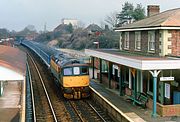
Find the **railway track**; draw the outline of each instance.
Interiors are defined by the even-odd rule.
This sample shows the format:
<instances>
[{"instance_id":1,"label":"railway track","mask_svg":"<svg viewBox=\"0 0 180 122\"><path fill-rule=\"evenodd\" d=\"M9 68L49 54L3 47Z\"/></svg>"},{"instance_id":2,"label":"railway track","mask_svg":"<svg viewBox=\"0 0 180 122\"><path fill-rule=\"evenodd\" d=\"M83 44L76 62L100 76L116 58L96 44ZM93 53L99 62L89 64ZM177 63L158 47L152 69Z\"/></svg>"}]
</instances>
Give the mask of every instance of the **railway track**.
<instances>
[{"instance_id":1,"label":"railway track","mask_svg":"<svg viewBox=\"0 0 180 122\"><path fill-rule=\"evenodd\" d=\"M52 80L54 80L46 66L40 61L38 56L36 55L31 51L30 50L28 57L29 68L31 73L32 78L31 76L32 85L31 86L33 89L32 93L34 97L34 105L32 104L34 112L32 112L32 115L34 115L34 121L40 121L49 122L53 121L68 122L74 121L72 122L93 122L95 121L100 122L111 121L111 120L105 112L102 117L102 113L103 113L102 109L97 110L96 108L91 107L94 105L88 104L87 100L68 100L64 98L61 91L60 92L60 87ZM44 92L44 89L46 89L46 92ZM37 59L35 60L33 62L33 59ZM48 104L51 103L51 105ZM29 56L31 55L32 57ZM48 101L49 98L49 103ZM96 113L95 110L95 109L96 109Z\"/></svg>"},{"instance_id":2,"label":"railway track","mask_svg":"<svg viewBox=\"0 0 180 122\"><path fill-rule=\"evenodd\" d=\"M43 65L41 61L37 60L39 57L38 57L31 52L29 52L27 60L28 60L29 68L31 73L31 77L32 85L31 87L33 91L34 107L33 111L34 115L32 118L34 118L34 121L39 121L50 122L54 121L57 122L71 121L70 115L69 114L66 110L64 103L65 102L63 98L59 97L61 94L60 90L56 86L54 83L53 79L50 75L47 68ZM36 60L34 60L33 62L33 58L29 55L32 55Z\"/></svg>"},{"instance_id":3,"label":"railway track","mask_svg":"<svg viewBox=\"0 0 180 122\"><path fill-rule=\"evenodd\" d=\"M55 114L54 110L52 106L51 99L50 101L49 94L48 95L47 90L44 84L44 82L37 66L35 62L32 57L28 54L28 60L30 65L31 63L31 68L29 69L33 70L31 72L34 77L32 77L32 79L31 83L33 87L33 91L42 91L40 92L33 92L35 97L34 100L35 103L34 104L36 105L35 109L33 113L35 113L35 118L34 116L35 120L33 121L42 121L46 120L49 121L53 121L57 122L57 118ZM43 113L46 113L46 115L43 115ZM40 96L36 94L39 93L40 95ZM38 82L39 81L41 82Z\"/></svg>"},{"instance_id":4,"label":"railway track","mask_svg":"<svg viewBox=\"0 0 180 122\"><path fill-rule=\"evenodd\" d=\"M73 110L75 111L76 115L77 118L74 117L74 119L75 119L82 122L111 122L112 120L107 114L102 111L102 109L97 109L97 105L95 108L88 100L69 100L68 102Z\"/></svg>"}]
</instances>

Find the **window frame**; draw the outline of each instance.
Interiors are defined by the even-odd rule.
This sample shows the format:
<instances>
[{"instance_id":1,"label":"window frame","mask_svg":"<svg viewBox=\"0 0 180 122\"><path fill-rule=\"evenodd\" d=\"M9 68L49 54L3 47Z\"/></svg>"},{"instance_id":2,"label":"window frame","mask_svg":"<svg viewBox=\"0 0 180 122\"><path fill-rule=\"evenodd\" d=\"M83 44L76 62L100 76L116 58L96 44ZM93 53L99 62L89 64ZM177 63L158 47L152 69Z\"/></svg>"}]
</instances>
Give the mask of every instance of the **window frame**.
<instances>
[{"instance_id":1,"label":"window frame","mask_svg":"<svg viewBox=\"0 0 180 122\"><path fill-rule=\"evenodd\" d=\"M155 31L148 31L148 51L151 52L155 52Z\"/></svg>"},{"instance_id":2,"label":"window frame","mask_svg":"<svg viewBox=\"0 0 180 122\"><path fill-rule=\"evenodd\" d=\"M124 49L129 49L129 32L125 32L124 35Z\"/></svg>"},{"instance_id":3,"label":"window frame","mask_svg":"<svg viewBox=\"0 0 180 122\"><path fill-rule=\"evenodd\" d=\"M137 51L141 50L141 31L136 31L135 34L135 50L139 50ZM139 43L139 47L138 45Z\"/></svg>"}]
</instances>

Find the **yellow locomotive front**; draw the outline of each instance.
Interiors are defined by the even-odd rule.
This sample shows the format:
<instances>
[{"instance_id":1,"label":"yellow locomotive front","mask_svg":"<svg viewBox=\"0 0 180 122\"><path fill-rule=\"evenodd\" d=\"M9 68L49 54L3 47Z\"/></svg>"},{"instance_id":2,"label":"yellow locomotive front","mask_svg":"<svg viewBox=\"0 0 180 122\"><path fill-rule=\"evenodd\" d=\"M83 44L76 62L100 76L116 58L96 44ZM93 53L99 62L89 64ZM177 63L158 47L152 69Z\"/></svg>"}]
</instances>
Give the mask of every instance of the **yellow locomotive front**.
<instances>
[{"instance_id":1,"label":"yellow locomotive front","mask_svg":"<svg viewBox=\"0 0 180 122\"><path fill-rule=\"evenodd\" d=\"M62 83L63 87L64 97L70 99L79 99L88 97L90 95L89 82L89 66L86 64L71 64L66 66L65 66L61 69L63 70L62 75Z\"/></svg>"}]
</instances>

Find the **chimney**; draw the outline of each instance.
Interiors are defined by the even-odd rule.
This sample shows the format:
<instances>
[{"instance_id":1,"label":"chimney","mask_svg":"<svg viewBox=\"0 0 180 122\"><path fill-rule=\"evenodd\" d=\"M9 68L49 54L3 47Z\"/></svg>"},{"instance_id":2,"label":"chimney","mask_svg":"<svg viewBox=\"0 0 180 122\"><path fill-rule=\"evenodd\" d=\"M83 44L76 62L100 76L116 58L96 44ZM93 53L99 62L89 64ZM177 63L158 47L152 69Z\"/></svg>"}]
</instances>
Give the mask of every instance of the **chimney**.
<instances>
[{"instance_id":1,"label":"chimney","mask_svg":"<svg viewBox=\"0 0 180 122\"><path fill-rule=\"evenodd\" d=\"M160 11L159 5L148 5L147 12L147 16L150 17L150 16L158 14Z\"/></svg>"}]
</instances>

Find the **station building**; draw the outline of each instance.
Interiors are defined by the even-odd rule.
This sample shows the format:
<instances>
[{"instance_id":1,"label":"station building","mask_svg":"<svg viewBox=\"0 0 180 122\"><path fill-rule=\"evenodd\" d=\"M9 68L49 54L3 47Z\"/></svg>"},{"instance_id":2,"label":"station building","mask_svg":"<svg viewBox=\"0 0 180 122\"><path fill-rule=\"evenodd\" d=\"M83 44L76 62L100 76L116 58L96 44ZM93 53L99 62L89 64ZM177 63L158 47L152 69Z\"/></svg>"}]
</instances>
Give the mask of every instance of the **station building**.
<instances>
[{"instance_id":1,"label":"station building","mask_svg":"<svg viewBox=\"0 0 180 122\"><path fill-rule=\"evenodd\" d=\"M25 121L25 90L26 62L26 54L18 49L13 47L0 45L0 121Z\"/></svg>"},{"instance_id":2,"label":"station building","mask_svg":"<svg viewBox=\"0 0 180 122\"><path fill-rule=\"evenodd\" d=\"M120 32L119 49L98 49L94 50L90 49L86 49L85 53L91 56L93 69L93 79L96 74L100 82L105 85L111 89L118 91L120 96L126 96L131 97L134 105L138 100L139 94L143 93L148 99L146 106L152 110L152 116L156 118L156 113L162 116L180 116L180 8L176 9L168 10L161 13L157 13L149 14L150 16L144 19L121 27L118 27L114 30ZM156 8L158 6L150 7Z\"/></svg>"}]
</instances>

